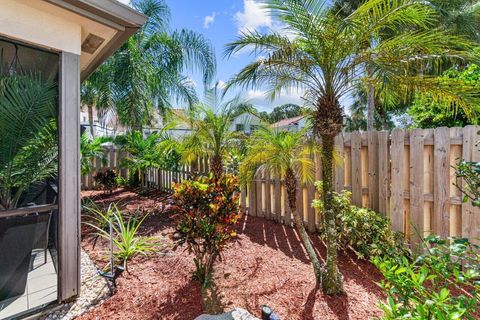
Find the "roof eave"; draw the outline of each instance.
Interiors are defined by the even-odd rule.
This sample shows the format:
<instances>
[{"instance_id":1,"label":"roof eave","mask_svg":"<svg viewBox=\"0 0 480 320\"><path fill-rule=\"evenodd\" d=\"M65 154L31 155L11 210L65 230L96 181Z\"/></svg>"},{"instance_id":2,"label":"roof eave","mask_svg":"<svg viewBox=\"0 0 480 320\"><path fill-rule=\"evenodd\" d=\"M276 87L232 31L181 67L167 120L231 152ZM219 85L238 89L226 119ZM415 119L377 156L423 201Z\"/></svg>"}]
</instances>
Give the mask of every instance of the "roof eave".
<instances>
[{"instance_id":1,"label":"roof eave","mask_svg":"<svg viewBox=\"0 0 480 320\"><path fill-rule=\"evenodd\" d=\"M123 44L134 33L145 23L148 17L128 6L113 0L43 0L49 3L80 15L97 22L113 28L117 30L116 34L102 49L85 69L81 72L81 80L84 80Z\"/></svg>"}]
</instances>

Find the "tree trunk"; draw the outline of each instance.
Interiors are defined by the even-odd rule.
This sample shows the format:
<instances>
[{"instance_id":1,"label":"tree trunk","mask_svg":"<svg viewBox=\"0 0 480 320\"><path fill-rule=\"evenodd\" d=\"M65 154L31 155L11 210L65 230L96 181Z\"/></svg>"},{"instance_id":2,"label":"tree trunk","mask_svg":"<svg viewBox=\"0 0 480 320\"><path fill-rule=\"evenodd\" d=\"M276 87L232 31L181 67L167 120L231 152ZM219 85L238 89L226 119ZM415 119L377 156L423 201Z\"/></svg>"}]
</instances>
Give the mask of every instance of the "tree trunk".
<instances>
[{"instance_id":1,"label":"tree trunk","mask_svg":"<svg viewBox=\"0 0 480 320\"><path fill-rule=\"evenodd\" d=\"M326 233L327 253L327 258L322 280L322 289L324 293L331 295L343 293L343 278L338 269L337 252L336 212L334 211L333 200L333 162L334 140L334 136L322 136L322 158L323 180L323 187L324 219Z\"/></svg>"},{"instance_id":2,"label":"tree trunk","mask_svg":"<svg viewBox=\"0 0 480 320\"><path fill-rule=\"evenodd\" d=\"M322 275L322 269L317 255L314 249L309 236L304 226L303 220L299 213L297 212L296 207L296 195L297 181L293 171L290 167L286 173L285 180L288 199L288 203L292 213L293 213L295 225L304 245L308 255L312 263L316 279L317 285L321 285Z\"/></svg>"},{"instance_id":3,"label":"tree trunk","mask_svg":"<svg viewBox=\"0 0 480 320\"><path fill-rule=\"evenodd\" d=\"M335 221L335 215L333 201L333 163L334 141L335 136L341 132L343 125L343 113L338 100L334 94L321 96L317 102L316 108L313 114L313 120L314 134L318 137L322 139L322 156L323 190L324 214L327 244L327 260L322 273L322 288L324 293L329 294L338 294L343 292L343 278L338 269L337 262L337 239Z\"/></svg>"},{"instance_id":4,"label":"tree trunk","mask_svg":"<svg viewBox=\"0 0 480 320\"><path fill-rule=\"evenodd\" d=\"M373 85L367 83L367 131L373 131L374 129L374 124L375 104L375 89ZM367 72L368 79L371 79L372 72L368 67Z\"/></svg>"},{"instance_id":5,"label":"tree trunk","mask_svg":"<svg viewBox=\"0 0 480 320\"><path fill-rule=\"evenodd\" d=\"M214 177L218 179L222 176L223 172L223 164L222 157L219 155L214 155L211 160L210 168L213 173Z\"/></svg>"},{"instance_id":6,"label":"tree trunk","mask_svg":"<svg viewBox=\"0 0 480 320\"><path fill-rule=\"evenodd\" d=\"M94 128L93 109L93 105L89 104L87 105L88 115L88 119L89 123L90 131L92 138L94 137Z\"/></svg>"}]
</instances>

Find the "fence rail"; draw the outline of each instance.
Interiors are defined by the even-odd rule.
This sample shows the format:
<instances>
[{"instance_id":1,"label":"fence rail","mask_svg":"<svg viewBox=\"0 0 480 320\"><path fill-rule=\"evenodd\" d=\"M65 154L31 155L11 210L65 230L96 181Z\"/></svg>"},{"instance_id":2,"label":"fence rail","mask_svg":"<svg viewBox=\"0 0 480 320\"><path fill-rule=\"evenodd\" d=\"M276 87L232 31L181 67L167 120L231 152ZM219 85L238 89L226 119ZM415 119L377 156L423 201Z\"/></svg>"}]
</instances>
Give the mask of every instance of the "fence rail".
<instances>
[{"instance_id":1,"label":"fence rail","mask_svg":"<svg viewBox=\"0 0 480 320\"><path fill-rule=\"evenodd\" d=\"M480 209L473 207L471 201L463 203L461 192L454 184L462 185L463 181L456 178L453 166L461 159L469 161L480 161L480 152L476 144L479 139L477 133L478 127L468 126L464 128L446 128L406 130L396 129L391 132L383 131L344 133L336 137L335 142L338 161L335 166L335 177L334 186L336 191L347 190L351 191L353 204L374 210L390 218L394 230L403 232L413 245L420 241L420 237L433 233L446 237L451 236L473 238L480 238ZM241 199L243 207L247 209L250 215L272 219L290 226L293 220L287 204L284 182L267 176L259 176L242 192ZM303 185L299 183L297 194L297 208L303 216L303 220L310 231L315 231L319 224L319 216L311 206L311 202L317 195L313 184ZM148 170L146 178L147 184L166 190L170 189L173 181L179 181L188 177L192 172L192 166L184 166L178 171L166 171L153 168ZM122 157L117 150L110 149L108 167L119 170L119 162ZM208 164L205 158L195 164L199 172L208 172ZM92 173L86 179L85 187L92 187ZM315 175L316 180L322 180L322 171L317 171ZM99 162L95 171L101 170L103 166ZM316 158L316 167L320 168L320 159ZM121 176L126 177L127 173L120 169Z\"/></svg>"}]
</instances>

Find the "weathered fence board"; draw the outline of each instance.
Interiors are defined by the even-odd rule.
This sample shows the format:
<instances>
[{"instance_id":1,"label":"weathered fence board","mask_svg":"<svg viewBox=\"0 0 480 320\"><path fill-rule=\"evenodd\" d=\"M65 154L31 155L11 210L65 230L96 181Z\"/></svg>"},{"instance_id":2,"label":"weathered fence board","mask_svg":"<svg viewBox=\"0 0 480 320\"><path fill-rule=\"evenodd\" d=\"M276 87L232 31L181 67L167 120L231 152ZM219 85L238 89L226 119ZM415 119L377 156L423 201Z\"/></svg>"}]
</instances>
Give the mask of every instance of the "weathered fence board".
<instances>
[{"instance_id":1,"label":"weathered fence board","mask_svg":"<svg viewBox=\"0 0 480 320\"><path fill-rule=\"evenodd\" d=\"M336 137L335 142L336 155L334 181L335 191L340 192L344 189L351 191L353 204L369 207L390 218L393 230L403 232L413 245L419 244L420 238L431 233L439 234L444 237L457 236L467 237L472 239L480 237L480 209L473 207L471 201L463 203L461 192L453 183L465 183L455 177L454 165L462 158L468 161L480 161L480 152L476 143L480 138L477 132L479 127L469 126L464 128L440 128L429 130L415 129L411 131L396 129L391 132L384 131L367 133L363 132L344 133ZM262 173L242 191L240 199L242 206L250 215L264 217L290 226L293 222L284 183L275 177ZM189 177L194 172L209 173L208 159L201 159L191 166L181 166L179 170L167 171L156 169L149 170L146 175L146 184L167 191L171 190L173 181L180 181ZM302 218L308 230L312 232L318 228L320 219L319 213L311 205L313 199L319 196L312 184L303 184L299 181L296 193L297 205L297 212ZM95 187L93 176L106 167L114 169L124 178L128 178L128 170L121 167L121 162L127 155L113 148L108 148L107 153L108 164L104 165L98 160L93 161L94 170L82 179L84 188ZM322 165L318 154L312 156L317 168ZM314 175L316 180L322 180L322 172L317 170Z\"/></svg>"}]
</instances>

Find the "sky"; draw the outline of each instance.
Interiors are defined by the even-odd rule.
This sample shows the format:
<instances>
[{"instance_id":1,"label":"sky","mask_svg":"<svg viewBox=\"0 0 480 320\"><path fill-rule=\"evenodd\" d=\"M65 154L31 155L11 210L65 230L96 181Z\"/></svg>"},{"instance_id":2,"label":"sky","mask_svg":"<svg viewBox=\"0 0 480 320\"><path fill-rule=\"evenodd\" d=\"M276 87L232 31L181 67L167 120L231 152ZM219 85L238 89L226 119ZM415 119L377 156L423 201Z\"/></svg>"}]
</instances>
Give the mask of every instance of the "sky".
<instances>
[{"instance_id":1,"label":"sky","mask_svg":"<svg viewBox=\"0 0 480 320\"><path fill-rule=\"evenodd\" d=\"M217 70L216 81L221 83L226 82L246 65L255 60L255 56L246 51L229 58L224 57L225 44L236 39L240 32L246 30L258 30L263 31L273 30L282 31L282 26L278 21L274 21L266 12L258 0L165 0L171 9L171 30L186 28L202 34L210 40L215 49L217 58ZM259 111L271 111L274 107L287 103L302 104L303 92L296 92L282 93L275 101L270 101L261 88L243 90L237 89L237 93L255 105ZM200 75L187 70L185 74L192 78L197 87L197 91L201 97L204 90ZM128 4L129 0L117 0Z\"/></svg>"}]
</instances>

